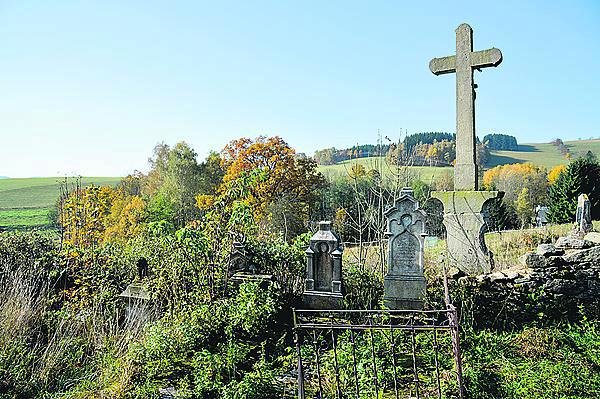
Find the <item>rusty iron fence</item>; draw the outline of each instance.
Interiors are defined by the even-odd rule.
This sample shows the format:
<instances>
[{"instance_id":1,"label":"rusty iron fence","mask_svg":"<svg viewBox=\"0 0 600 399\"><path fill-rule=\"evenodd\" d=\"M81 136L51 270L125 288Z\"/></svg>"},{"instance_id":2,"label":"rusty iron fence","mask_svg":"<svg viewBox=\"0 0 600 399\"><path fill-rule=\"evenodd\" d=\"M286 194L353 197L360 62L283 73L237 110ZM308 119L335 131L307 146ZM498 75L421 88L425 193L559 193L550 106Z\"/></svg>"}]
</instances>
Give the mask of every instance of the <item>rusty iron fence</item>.
<instances>
[{"instance_id":1,"label":"rusty iron fence","mask_svg":"<svg viewBox=\"0 0 600 399\"><path fill-rule=\"evenodd\" d=\"M293 310L294 327L297 361L297 386L299 399L352 398L463 398L463 387L458 318L456 308L450 304L445 310Z\"/></svg>"}]
</instances>

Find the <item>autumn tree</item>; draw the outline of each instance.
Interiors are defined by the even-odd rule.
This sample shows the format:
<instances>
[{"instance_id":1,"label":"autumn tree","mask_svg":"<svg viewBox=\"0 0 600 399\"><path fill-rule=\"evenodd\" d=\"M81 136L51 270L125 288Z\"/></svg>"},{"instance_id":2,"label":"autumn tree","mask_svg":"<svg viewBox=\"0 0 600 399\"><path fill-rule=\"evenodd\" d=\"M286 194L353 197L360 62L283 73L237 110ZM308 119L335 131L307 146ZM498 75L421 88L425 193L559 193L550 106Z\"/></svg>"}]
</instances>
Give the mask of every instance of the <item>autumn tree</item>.
<instances>
[{"instance_id":1,"label":"autumn tree","mask_svg":"<svg viewBox=\"0 0 600 399\"><path fill-rule=\"evenodd\" d=\"M512 164L500 165L486 171L483 176L483 184L486 189L503 191L505 193L502 201L509 209L505 210L511 212L514 218L520 221L532 217L533 209L537 204L545 204L547 200L547 189L548 187L546 169L542 167L529 163L522 164ZM524 203L531 204L531 209L527 210ZM517 211L517 205L519 205L519 211ZM531 215L527 216L528 211Z\"/></svg>"},{"instance_id":2,"label":"autumn tree","mask_svg":"<svg viewBox=\"0 0 600 399\"><path fill-rule=\"evenodd\" d=\"M566 167L563 163L554 167L549 171L548 176L548 181L550 185L554 184L558 178L561 173L566 169Z\"/></svg>"},{"instance_id":3,"label":"autumn tree","mask_svg":"<svg viewBox=\"0 0 600 399\"><path fill-rule=\"evenodd\" d=\"M256 220L265 223L269 228L283 232L288 231L289 235L294 236L290 231L299 228L289 229L287 215L294 215L304 222L308 219L310 205L317 199L317 190L325 184L323 176L317 171L315 162L305 157L297 157L295 151L284 141L279 136L269 137L261 136L254 140L243 138L230 142L223 150L221 154L221 165L225 172L223 179L224 186L253 170L261 170L265 176L257 184L250 186L246 200L252 208Z\"/></svg>"},{"instance_id":4,"label":"autumn tree","mask_svg":"<svg viewBox=\"0 0 600 399\"><path fill-rule=\"evenodd\" d=\"M99 244L102 240L105 228L104 220L110 211L111 197L114 191L109 187L90 186L73 191L65 198L60 206L61 211L59 217L59 221L62 227L63 237L63 241L67 244L78 246L93 246Z\"/></svg>"}]
</instances>

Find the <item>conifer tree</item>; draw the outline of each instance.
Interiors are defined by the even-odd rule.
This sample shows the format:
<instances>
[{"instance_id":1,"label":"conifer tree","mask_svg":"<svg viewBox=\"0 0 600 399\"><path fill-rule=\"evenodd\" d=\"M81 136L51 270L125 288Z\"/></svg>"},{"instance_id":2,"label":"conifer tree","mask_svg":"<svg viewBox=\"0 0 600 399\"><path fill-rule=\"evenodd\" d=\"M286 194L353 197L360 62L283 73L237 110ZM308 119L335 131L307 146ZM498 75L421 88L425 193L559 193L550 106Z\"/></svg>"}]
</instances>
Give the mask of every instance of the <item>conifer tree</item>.
<instances>
[{"instance_id":1,"label":"conifer tree","mask_svg":"<svg viewBox=\"0 0 600 399\"><path fill-rule=\"evenodd\" d=\"M549 221L555 223L566 223L574 221L577 205L577 199L580 194L587 194L591 203L591 208L592 218L596 220L600 219L600 174L600 165L594 156L585 156L577 159L568 165L566 169L559 175L554 184L550 187L549 198Z\"/></svg>"}]
</instances>

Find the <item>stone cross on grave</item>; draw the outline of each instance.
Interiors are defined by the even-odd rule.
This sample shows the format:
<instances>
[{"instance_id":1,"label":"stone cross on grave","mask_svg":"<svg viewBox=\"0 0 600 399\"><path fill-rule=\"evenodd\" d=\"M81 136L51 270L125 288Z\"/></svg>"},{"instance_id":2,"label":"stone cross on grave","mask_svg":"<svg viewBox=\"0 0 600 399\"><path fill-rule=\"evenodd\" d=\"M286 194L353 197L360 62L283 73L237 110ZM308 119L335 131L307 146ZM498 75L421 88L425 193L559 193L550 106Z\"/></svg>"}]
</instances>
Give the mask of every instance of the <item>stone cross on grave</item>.
<instances>
[{"instance_id":1,"label":"stone cross on grave","mask_svg":"<svg viewBox=\"0 0 600 399\"><path fill-rule=\"evenodd\" d=\"M441 201L444 208L444 217L443 222L446 228L449 264L471 275L490 272L493 267L493 258L484 241L484 234L487 229L486 219L488 215L485 205L494 199L503 197L503 193L495 191L478 191L478 172L476 162L476 144L474 103L476 86L473 81L473 73L474 69L498 66L502 61L501 51L495 48L479 51L473 51L473 31L469 25L461 24L456 30L456 55L432 59L429 64L430 70L436 75L456 73L456 160L454 168L454 191L432 193L433 197Z\"/></svg>"},{"instance_id":2,"label":"stone cross on grave","mask_svg":"<svg viewBox=\"0 0 600 399\"><path fill-rule=\"evenodd\" d=\"M480 70L481 68L496 67L502 62L502 54L500 50L495 48L473 52L473 31L469 25L463 23L456 30L456 55L432 59L429 64L430 71L436 75L451 73L456 73L456 160L454 168L454 182L455 190L478 190L478 174L476 162L475 105L475 85L473 79L473 73L474 69Z\"/></svg>"}]
</instances>

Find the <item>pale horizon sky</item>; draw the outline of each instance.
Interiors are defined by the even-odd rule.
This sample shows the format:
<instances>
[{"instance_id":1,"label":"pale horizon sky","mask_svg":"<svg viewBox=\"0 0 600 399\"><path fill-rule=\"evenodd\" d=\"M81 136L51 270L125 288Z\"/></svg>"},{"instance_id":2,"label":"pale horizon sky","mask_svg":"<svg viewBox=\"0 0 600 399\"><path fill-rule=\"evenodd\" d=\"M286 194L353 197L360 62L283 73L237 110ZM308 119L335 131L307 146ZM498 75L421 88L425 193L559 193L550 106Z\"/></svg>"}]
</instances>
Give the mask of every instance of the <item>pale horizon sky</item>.
<instances>
[{"instance_id":1,"label":"pale horizon sky","mask_svg":"<svg viewBox=\"0 0 600 399\"><path fill-rule=\"evenodd\" d=\"M512 134L521 142L547 142L556 137L568 140L600 136L600 1L477 1L463 2L245 1L206 2L202 1L54 1L0 0L0 176L14 177L79 175L94 176L123 176L137 169L144 170L153 147L159 142L171 144L184 140L192 145L202 160L211 150L218 151L230 140L244 136L279 135L298 151L312 155L316 149L376 143L378 131L396 140L402 132L439 131L455 132L455 75L434 76L428 69L429 59L455 53L455 28L464 21L474 28L474 50L499 47L505 59L499 67L476 72L477 93L476 124L479 137L492 132Z\"/></svg>"}]
</instances>

